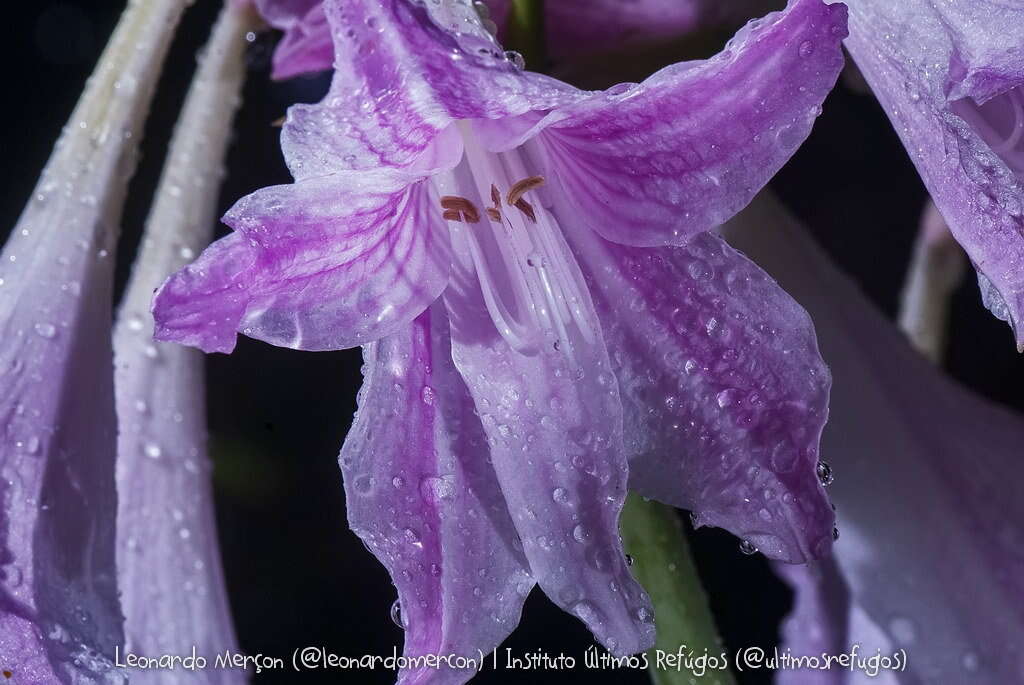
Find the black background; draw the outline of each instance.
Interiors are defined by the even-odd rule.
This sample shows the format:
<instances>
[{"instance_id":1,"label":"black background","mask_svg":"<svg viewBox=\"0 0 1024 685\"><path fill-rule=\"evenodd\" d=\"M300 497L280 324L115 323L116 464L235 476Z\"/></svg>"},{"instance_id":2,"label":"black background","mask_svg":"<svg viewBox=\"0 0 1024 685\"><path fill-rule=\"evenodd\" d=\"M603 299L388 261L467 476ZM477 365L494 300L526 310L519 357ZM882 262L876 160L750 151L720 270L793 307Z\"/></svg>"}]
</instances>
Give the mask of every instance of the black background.
<instances>
[{"instance_id":1,"label":"black background","mask_svg":"<svg viewBox=\"0 0 1024 685\"><path fill-rule=\"evenodd\" d=\"M340 655L389 654L402 637L388 616L395 594L386 574L346 526L337 452L354 411L360 364L360 352L309 353L278 349L240 337L236 353L208 357L210 426L222 551L241 645L247 652L286 656L296 647L319 644ZM810 139L771 184L781 197L813 230L837 262L853 274L870 297L887 312L893 314L924 196L923 186L883 113L871 96L856 93L842 81L830 97ZM42 1L10 3L5 9L8 25L2 42L5 101L0 113L5 186L0 207L0 238L12 227L125 2ZM761 556L741 556L735 539L720 531L690 531L698 564L726 642L729 646L773 645L791 597ZM274 38L265 34L250 47L250 74L221 197L222 210L256 187L289 181L271 124L293 101L316 101L327 84L324 78L301 79L281 85L268 82L269 58ZM188 11L173 45L146 130L140 167L132 185L119 248L118 288L125 282L178 109L219 2L200 0ZM1009 329L982 309L972 277L956 293L947 368L955 377L990 398L1024 409L1024 364L1016 354ZM580 623L551 606L537 590L528 601L521 626L504 645L519 653L538 649L580 657L592 640ZM302 682L393 682L390 672L308 675ZM644 672L587 672L589 682L646 683ZM524 674L486 671L475 683L520 682ZM641 63L614 58L622 79L640 80ZM556 683L573 676L551 670L528 674L529 683ZM257 683L292 683L294 676L268 672L256 678ZM600 68L582 74L590 86L600 85ZM764 676L743 675L742 683L766 682Z\"/></svg>"}]
</instances>

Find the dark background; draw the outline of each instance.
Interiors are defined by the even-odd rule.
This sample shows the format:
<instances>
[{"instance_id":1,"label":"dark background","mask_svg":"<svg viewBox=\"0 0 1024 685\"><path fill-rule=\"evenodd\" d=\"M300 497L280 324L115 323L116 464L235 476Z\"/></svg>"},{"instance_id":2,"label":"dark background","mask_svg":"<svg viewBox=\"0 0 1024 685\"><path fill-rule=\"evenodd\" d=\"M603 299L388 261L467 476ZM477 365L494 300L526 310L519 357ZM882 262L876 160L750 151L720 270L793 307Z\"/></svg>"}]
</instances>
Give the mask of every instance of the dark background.
<instances>
[{"instance_id":1,"label":"dark background","mask_svg":"<svg viewBox=\"0 0 1024 685\"><path fill-rule=\"evenodd\" d=\"M283 657L299 646L321 645L340 655L389 654L402 635L388 616L395 594L386 574L346 526L340 475L335 458L354 411L360 364L359 350L315 354L279 349L241 337L235 354L208 356L210 425L220 534L231 601L243 650ZM785 202L811 227L835 260L856 277L869 296L888 313L893 313L925 194L919 179L877 102L840 81L810 139L771 184ZM5 6L8 28L2 42L6 97L0 112L5 187L0 206L0 240L16 221L55 140L125 3L118 0L42 1ZM717 530L690 531L695 556L728 646L773 645L792 598L761 556L741 556L734 538ZM278 131L270 126L295 100L316 101L326 86L326 78L302 79L284 84L269 83L269 58L275 37L264 34L249 48L250 74L221 197L222 210L257 187L289 181L277 144ZM147 127L140 166L131 187L119 256L118 288L123 288L179 106L219 3L199 0L187 12L171 52ZM956 293L947 368L952 375L992 399L1024 409L1024 363L1015 352L1009 328L982 309L972 277ZM519 653L539 649L580 657L592 640L579 622L556 609L536 590L527 604L521 626L504 645ZM394 682L390 672L303 675L302 682ZM640 80L651 61L614 59L619 80ZM590 682L647 683L644 672L590 672ZM696 57L716 48L717 36L673 49ZM475 683L519 682L523 674L484 672ZM530 683L556 683L570 676L554 670L529 673ZM288 683L295 676L266 672L255 683ZM599 86L594 74L609 73L596 67L581 74L589 86ZM762 676L743 674L743 683L767 682Z\"/></svg>"}]
</instances>

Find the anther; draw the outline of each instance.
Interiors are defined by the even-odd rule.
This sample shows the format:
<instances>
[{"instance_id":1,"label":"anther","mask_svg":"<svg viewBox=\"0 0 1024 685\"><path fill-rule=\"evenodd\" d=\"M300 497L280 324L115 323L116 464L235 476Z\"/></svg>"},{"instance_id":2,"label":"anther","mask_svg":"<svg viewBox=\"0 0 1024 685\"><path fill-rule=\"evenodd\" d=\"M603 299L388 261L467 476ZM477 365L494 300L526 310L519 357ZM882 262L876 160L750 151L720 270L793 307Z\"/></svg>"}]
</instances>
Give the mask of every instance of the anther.
<instances>
[{"instance_id":1,"label":"anther","mask_svg":"<svg viewBox=\"0 0 1024 685\"><path fill-rule=\"evenodd\" d=\"M543 176L532 176L516 182L508 192L507 197L507 202L509 205L519 207L519 201L526 192L542 186L546 183ZM494 193L492 192L492 198Z\"/></svg>"},{"instance_id":2,"label":"anther","mask_svg":"<svg viewBox=\"0 0 1024 685\"><path fill-rule=\"evenodd\" d=\"M446 210L443 214L443 218L450 220L464 221L468 223L478 223L480 219L479 211L471 201L465 198L457 196L443 196L440 200L441 207Z\"/></svg>"},{"instance_id":3,"label":"anther","mask_svg":"<svg viewBox=\"0 0 1024 685\"><path fill-rule=\"evenodd\" d=\"M486 208L486 212L489 218L493 221L497 223L501 223L502 218L501 214L499 210L493 207Z\"/></svg>"}]
</instances>

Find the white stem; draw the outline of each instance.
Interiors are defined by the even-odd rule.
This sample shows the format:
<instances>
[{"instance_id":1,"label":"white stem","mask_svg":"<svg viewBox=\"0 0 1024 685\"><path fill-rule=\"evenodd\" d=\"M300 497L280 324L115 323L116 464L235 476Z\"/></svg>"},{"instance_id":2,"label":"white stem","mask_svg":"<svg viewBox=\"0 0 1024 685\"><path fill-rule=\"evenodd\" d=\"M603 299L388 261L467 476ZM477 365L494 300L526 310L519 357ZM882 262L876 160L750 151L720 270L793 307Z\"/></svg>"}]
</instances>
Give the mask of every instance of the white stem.
<instances>
[{"instance_id":1,"label":"white stem","mask_svg":"<svg viewBox=\"0 0 1024 685\"><path fill-rule=\"evenodd\" d=\"M966 263L962 250L954 240L933 202L929 200L922 217L922 223L916 242L902 293L899 314L899 325L914 347L933 363L940 364L945 351L949 317L950 297L964 276Z\"/></svg>"},{"instance_id":2,"label":"white stem","mask_svg":"<svg viewBox=\"0 0 1024 685\"><path fill-rule=\"evenodd\" d=\"M142 654L187 654L194 643L210 654L237 650L219 556L206 444L205 397L202 354L194 349L152 341L153 323L149 310L153 292L167 276L191 260L212 239L223 164L246 72L244 59L247 33L257 27L253 11L226 3L213 30L178 121L115 330L115 384L119 425L117 480L120 495L118 513L118 570L126 623L127 649ZM195 675L196 683L245 683L244 672L208 670ZM133 675L133 683L173 685L181 678L172 671L156 670Z\"/></svg>"}]
</instances>

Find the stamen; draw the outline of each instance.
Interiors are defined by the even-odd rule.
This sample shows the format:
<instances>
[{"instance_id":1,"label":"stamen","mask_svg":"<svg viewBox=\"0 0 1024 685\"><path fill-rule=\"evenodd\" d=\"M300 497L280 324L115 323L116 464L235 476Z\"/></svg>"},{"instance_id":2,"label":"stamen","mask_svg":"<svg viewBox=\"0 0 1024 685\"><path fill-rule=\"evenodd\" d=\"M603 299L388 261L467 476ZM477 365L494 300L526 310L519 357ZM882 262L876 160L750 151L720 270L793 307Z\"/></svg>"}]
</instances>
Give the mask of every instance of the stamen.
<instances>
[{"instance_id":1,"label":"stamen","mask_svg":"<svg viewBox=\"0 0 1024 685\"><path fill-rule=\"evenodd\" d=\"M478 223L480 219L479 211L471 201L463 197L455 196L443 196L440 200L441 207L447 211L443 214L444 218L449 219L449 212L455 212L455 219L459 219L460 213L463 220L469 223Z\"/></svg>"},{"instance_id":2,"label":"stamen","mask_svg":"<svg viewBox=\"0 0 1024 685\"><path fill-rule=\"evenodd\" d=\"M532 205L524 199L520 198L513 205L522 212L533 223L537 223L536 214Z\"/></svg>"},{"instance_id":3,"label":"stamen","mask_svg":"<svg viewBox=\"0 0 1024 685\"><path fill-rule=\"evenodd\" d=\"M501 196L499 190L492 182L491 187L491 197L493 205L492 205L495 209L499 209L501 206Z\"/></svg>"},{"instance_id":4,"label":"stamen","mask_svg":"<svg viewBox=\"0 0 1024 685\"><path fill-rule=\"evenodd\" d=\"M502 217L501 212L497 209L493 207L486 208L486 212L488 216L492 221L497 223L501 223Z\"/></svg>"},{"instance_id":5,"label":"stamen","mask_svg":"<svg viewBox=\"0 0 1024 685\"><path fill-rule=\"evenodd\" d=\"M543 186L546 182L544 176L531 176L515 183L508 192L507 197L508 204L512 206L518 206L519 201L525 193L533 189Z\"/></svg>"},{"instance_id":6,"label":"stamen","mask_svg":"<svg viewBox=\"0 0 1024 685\"><path fill-rule=\"evenodd\" d=\"M444 210L443 214L443 218L447 220L456 221L462 221L462 215L460 211L454 210Z\"/></svg>"}]
</instances>

